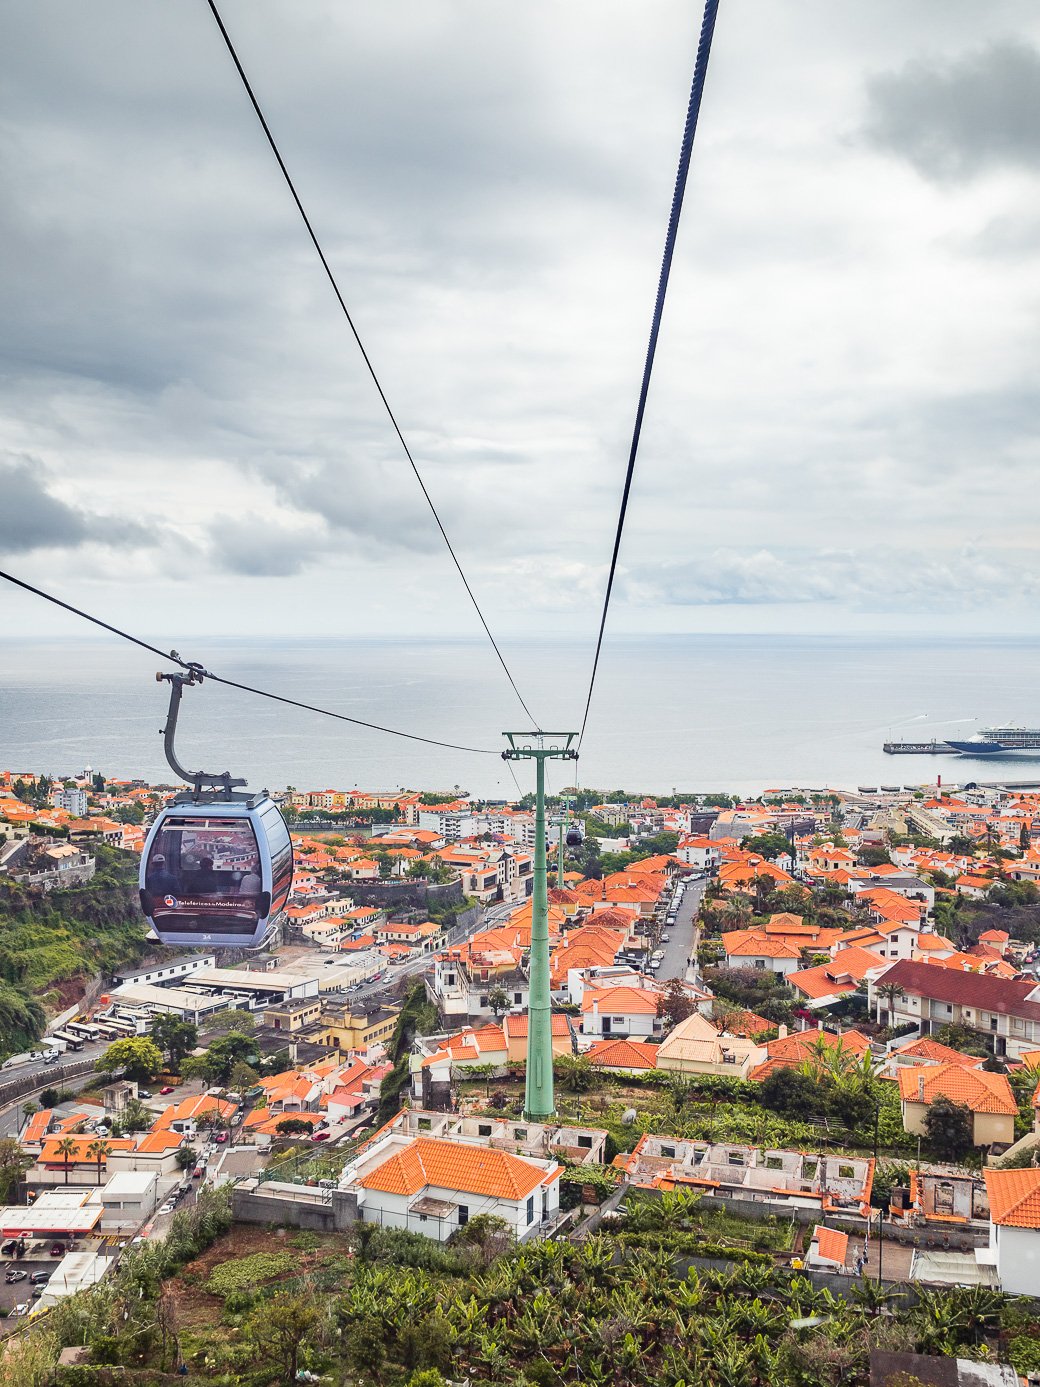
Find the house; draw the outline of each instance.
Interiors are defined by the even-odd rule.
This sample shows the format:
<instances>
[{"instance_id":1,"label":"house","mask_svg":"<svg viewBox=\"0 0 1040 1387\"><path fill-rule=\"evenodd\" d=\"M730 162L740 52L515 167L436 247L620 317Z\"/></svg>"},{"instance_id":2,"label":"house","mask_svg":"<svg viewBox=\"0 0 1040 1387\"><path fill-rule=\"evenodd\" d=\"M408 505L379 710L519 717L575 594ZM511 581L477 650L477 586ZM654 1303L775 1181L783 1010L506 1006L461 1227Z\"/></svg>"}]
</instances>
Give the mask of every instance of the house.
<instances>
[{"instance_id":1,"label":"house","mask_svg":"<svg viewBox=\"0 0 1040 1387\"><path fill-rule=\"evenodd\" d=\"M96 1144L99 1140L90 1135L72 1136L73 1148L67 1155L57 1150L64 1137L56 1134L45 1138L35 1164L26 1172L25 1181L30 1191L68 1184L79 1186L100 1185L104 1180L109 1156L120 1151L130 1151L136 1146L133 1138L107 1138L100 1147Z\"/></svg>"},{"instance_id":2,"label":"house","mask_svg":"<svg viewBox=\"0 0 1040 1387\"><path fill-rule=\"evenodd\" d=\"M339 1188L355 1194L359 1220L421 1233L442 1243L474 1217L485 1214L502 1219L519 1241L531 1238L554 1224L559 1212L559 1180L562 1169L555 1161L525 1156L447 1138L390 1134L371 1144L343 1171Z\"/></svg>"},{"instance_id":3,"label":"house","mask_svg":"<svg viewBox=\"0 0 1040 1387\"><path fill-rule=\"evenodd\" d=\"M987 1167L984 1172L990 1209L990 1253L997 1270L1001 1288L1005 1293L1035 1296L1040 1280L1040 1169L999 1170Z\"/></svg>"},{"instance_id":4,"label":"house","mask_svg":"<svg viewBox=\"0 0 1040 1387\"><path fill-rule=\"evenodd\" d=\"M967 1068L979 1068L984 1061L982 1056L970 1055L940 1043L929 1037L913 1040L910 1044L891 1050L880 1072L884 1077L895 1078L900 1068L906 1066L949 1064L960 1064Z\"/></svg>"},{"instance_id":5,"label":"house","mask_svg":"<svg viewBox=\"0 0 1040 1387\"><path fill-rule=\"evenodd\" d=\"M378 1044L384 1044L390 1040L395 1031L400 1010L399 1006L383 1006L358 1002L336 1006L327 1002L322 1011L319 1024L320 1044L336 1049L344 1054L354 1051L366 1051Z\"/></svg>"},{"instance_id":6,"label":"house","mask_svg":"<svg viewBox=\"0 0 1040 1387\"><path fill-rule=\"evenodd\" d=\"M972 899L984 899L995 883L992 878L969 873L964 873L957 877L954 884L954 888L957 894Z\"/></svg>"},{"instance_id":7,"label":"house","mask_svg":"<svg viewBox=\"0 0 1040 1387\"><path fill-rule=\"evenodd\" d=\"M870 950L858 947L852 947L840 950L829 963L791 973L786 978L788 985L801 995L810 1009L824 1009L855 993L873 970L881 971L886 965L884 960Z\"/></svg>"},{"instance_id":8,"label":"house","mask_svg":"<svg viewBox=\"0 0 1040 1387\"><path fill-rule=\"evenodd\" d=\"M675 854L686 863L701 872L714 873L721 865L722 855L719 845L709 837L695 835L680 840Z\"/></svg>"},{"instance_id":9,"label":"house","mask_svg":"<svg viewBox=\"0 0 1040 1387\"><path fill-rule=\"evenodd\" d=\"M509 1013L502 1019L501 1028L506 1040L508 1059L510 1063L525 1063L527 1058L529 1024L528 1013ZM552 1051L554 1056L571 1054L573 1050L572 1021L566 1014L552 1013L550 1022Z\"/></svg>"},{"instance_id":10,"label":"house","mask_svg":"<svg viewBox=\"0 0 1040 1387\"><path fill-rule=\"evenodd\" d=\"M1014 1141L1014 1126L1018 1108L1007 1077L980 1069L969 1069L958 1063L899 1068L897 1075L904 1129L914 1134L923 1134L929 1105L941 1097L969 1110L972 1116L972 1138L975 1146L1010 1146Z\"/></svg>"},{"instance_id":11,"label":"house","mask_svg":"<svg viewBox=\"0 0 1040 1387\"><path fill-rule=\"evenodd\" d=\"M766 1058L766 1050L754 1041L734 1036L723 1036L714 1025L697 1011L681 1021L665 1038L657 1050L657 1069L688 1074L710 1074L743 1079L748 1077L749 1070Z\"/></svg>"},{"instance_id":12,"label":"house","mask_svg":"<svg viewBox=\"0 0 1040 1387\"><path fill-rule=\"evenodd\" d=\"M132 1150L121 1149L110 1153L107 1162L107 1169L114 1174L118 1172L148 1173L161 1180L176 1175L181 1168L177 1155L187 1143L187 1137L170 1129L150 1132L138 1138Z\"/></svg>"},{"instance_id":13,"label":"house","mask_svg":"<svg viewBox=\"0 0 1040 1387\"><path fill-rule=\"evenodd\" d=\"M153 1124L152 1131L170 1131L182 1134L191 1139L196 1136L200 1127L212 1123L229 1123L237 1111L237 1105L233 1102L218 1099L213 1095L205 1094L190 1096L177 1103L168 1105Z\"/></svg>"},{"instance_id":14,"label":"house","mask_svg":"<svg viewBox=\"0 0 1040 1387\"><path fill-rule=\"evenodd\" d=\"M664 1023L658 1015L658 994L652 991L633 987L609 987L601 989L586 988L582 999L581 1034L598 1038L623 1036L631 1038L647 1038L662 1033Z\"/></svg>"},{"instance_id":15,"label":"house","mask_svg":"<svg viewBox=\"0 0 1040 1387\"><path fill-rule=\"evenodd\" d=\"M923 1036L947 1024L960 1024L979 1033L997 1054L1015 1058L1040 1044L1040 988L1035 979L1013 980L976 972L936 966L922 961L899 960L876 980L868 980L870 1007L879 1006L879 995L885 998L889 1026L915 1023Z\"/></svg>"},{"instance_id":16,"label":"house","mask_svg":"<svg viewBox=\"0 0 1040 1387\"><path fill-rule=\"evenodd\" d=\"M759 930L749 929L725 933L721 937L727 967L765 970L784 975L797 971L802 965L801 948L781 938L772 938Z\"/></svg>"},{"instance_id":17,"label":"house","mask_svg":"<svg viewBox=\"0 0 1040 1387\"><path fill-rule=\"evenodd\" d=\"M497 1025L488 1025L478 1029L470 1028L449 1036L428 1036L419 1038L409 1060L413 1097L424 1107L432 1109L448 1109L451 1105L451 1083L468 1070L492 1071L498 1075L504 1074L508 1061L507 1045L503 1029Z\"/></svg>"},{"instance_id":18,"label":"house","mask_svg":"<svg viewBox=\"0 0 1040 1387\"><path fill-rule=\"evenodd\" d=\"M813 1230L805 1259L808 1266L814 1269L840 1272L845 1269L849 1246L849 1234L821 1225L816 1225Z\"/></svg>"},{"instance_id":19,"label":"house","mask_svg":"<svg viewBox=\"0 0 1040 1387\"><path fill-rule=\"evenodd\" d=\"M649 1133L642 1136L631 1154L620 1153L613 1164L625 1172L627 1183L643 1188L668 1190L682 1188L770 1204L778 1210L802 1208L838 1216L842 1213L868 1216L875 1161L869 1158L836 1156L742 1146L738 1144L688 1140Z\"/></svg>"}]
</instances>

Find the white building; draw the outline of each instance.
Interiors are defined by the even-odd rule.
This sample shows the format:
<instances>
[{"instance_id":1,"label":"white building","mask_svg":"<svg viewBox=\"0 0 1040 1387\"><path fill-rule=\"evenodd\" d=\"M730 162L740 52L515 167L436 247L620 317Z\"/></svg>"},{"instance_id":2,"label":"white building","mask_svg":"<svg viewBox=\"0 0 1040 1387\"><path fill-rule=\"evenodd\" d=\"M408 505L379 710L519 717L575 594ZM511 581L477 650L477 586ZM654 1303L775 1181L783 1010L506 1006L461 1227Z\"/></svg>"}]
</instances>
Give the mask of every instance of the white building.
<instances>
[{"instance_id":1,"label":"white building","mask_svg":"<svg viewBox=\"0 0 1040 1387\"><path fill-rule=\"evenodd\" d=\"M361 1153L342 1174L339 1188L356 1194L359 1220L421 1233L442 1243L477 1215L491 1215L504 1220L519 1242L551 1227L559 1213L559 1179L562 1168L553 1161L524 1156L452 1139L389 1134Z\"/></svg>"},{"instance_id":2,"label":"white building","mask_svg":"<svg viewBox=\"0 0 1040 1387\"><path fill-rule=\"evenodd\" d=\"M78 818L86 818L88 801L86 792L80 788L60 788L52 791L50 798L53 805L64 810Z\"/></svg>"},{"instance_id":3,"label":"white building","mask_svg":"<svg viewBox=\"0 0 1040 1387\"><path fill-rule=\"evenodd\" d=\"M990 1243L988 1249L976 1249L977 1259L995 1265L1001 1288L1005 1294L1035 1296L1040 1280L1040 1169L1003 1170L986 1168L984 1173L990 1208Z\"/></svg>"},{"instance_id":4,"label":"white building","mask_svg":"<svg viewBox=\"0 0 1040 1387\"><path fill-rule=\"evenodd\" d=\"M101 1226L103 1230L139 1226L154 1212L157 1200L157 1177L154 1173L143 1171L120 1171L109 1178L101 1192L102 1208Z\"/></svg>"}]
</instances>

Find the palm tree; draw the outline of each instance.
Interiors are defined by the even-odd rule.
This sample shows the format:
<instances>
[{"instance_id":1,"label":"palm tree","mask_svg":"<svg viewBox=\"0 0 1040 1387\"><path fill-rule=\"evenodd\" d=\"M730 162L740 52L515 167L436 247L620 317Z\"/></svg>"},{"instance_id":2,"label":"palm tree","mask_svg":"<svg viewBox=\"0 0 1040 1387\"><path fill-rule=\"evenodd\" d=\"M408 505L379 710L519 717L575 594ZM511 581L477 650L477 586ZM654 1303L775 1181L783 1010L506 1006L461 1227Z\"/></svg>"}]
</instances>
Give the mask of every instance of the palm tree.
<instances>
[{"instance_id":1,"label":"palm tree","mask_svg":"<svg viewBox=\"0 0 1040 1387\"><path fill-rule=\"evenodd\" d=\"M898 984L881 982L877 987L876 991L878 996L877 1021L881 1024L881 1009L880 1002L883 997L887 1003L887 1010L888 1024L892 1025L892 1019L896 997L900 995L902 990Z\"/></svg>"},{"instance_id":2,"label":"palm tree","mask_svg":"<svg viewBox=\"0 0 1040 1387\"><path fill-rule=\"evenodd\" d=\"M733 928L742 928L748 924L752 915L752 907L751 900L745 895L736 892L731 898L723 914L724 923Z\"/></svg>"},{"instance_id":3,"label":"palm tree","mask_svg":"<svg viewBox=\"0 0 1040 1387\"><path fill-rule=\"evenodd\" d=\"M59 1142L56 1149L57 1153L63 1157L64 1165L64 1182L66 1186L69 1181L69 1168L70 1158L78 1152L78 1143L74 1137L66 1135Z\"/></svg>"},{"instance_id":4,"label":"palm tree","mask_svg":"<svg viewBox=\"0 0 1040 1387\"><path fill-rule=\"evenodd\" d=\"M102 1163L112 1151L111 1143L103 1139L95 1139L87 1149L87 1154L95 1158L97 1165L97 1183L100 1187L101 1181Z\"/></svg>"}]
</instances>

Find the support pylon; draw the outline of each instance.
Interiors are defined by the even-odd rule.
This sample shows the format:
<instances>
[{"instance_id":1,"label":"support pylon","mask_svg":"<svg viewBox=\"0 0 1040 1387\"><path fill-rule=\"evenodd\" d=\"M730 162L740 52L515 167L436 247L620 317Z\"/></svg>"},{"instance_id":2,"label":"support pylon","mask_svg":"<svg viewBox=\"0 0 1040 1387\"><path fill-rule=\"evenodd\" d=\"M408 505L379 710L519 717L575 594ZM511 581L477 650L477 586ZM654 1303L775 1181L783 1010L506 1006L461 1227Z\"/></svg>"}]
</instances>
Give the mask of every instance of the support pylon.
<instances>
[{"instance_id":1,"label":"support pylon","mask_svg":"<svg viewBox=\"0 0 1040 1387\"><path fill-rule=\"evenodd\" d=\"M551 1118L555 1111L553 1068L549 955L544 765L547 760L576 760L578 753L572 746L576 733L505 733L510 747L501 754L505 760L534 760L536 768L535 847L531 941L529 960L528 1041L524 1115L528 1120L541 1121Z\"/></svg>"}]
</instances>

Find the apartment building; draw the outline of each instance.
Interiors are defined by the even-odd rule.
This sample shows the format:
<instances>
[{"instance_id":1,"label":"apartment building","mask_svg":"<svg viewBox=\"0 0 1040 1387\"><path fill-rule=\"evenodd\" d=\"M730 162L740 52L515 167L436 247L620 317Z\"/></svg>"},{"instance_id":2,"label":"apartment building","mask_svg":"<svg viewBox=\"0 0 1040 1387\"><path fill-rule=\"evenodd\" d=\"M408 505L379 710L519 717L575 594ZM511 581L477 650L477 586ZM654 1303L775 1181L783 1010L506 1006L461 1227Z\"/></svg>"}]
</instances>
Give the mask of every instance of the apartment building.
<instances>
[{"instance_id":1,"label":"apartment building","mask_svg":"<svg viewBox=\"0 0 1040 1387\"><path fill-rule=\"evenodd\" d=\"M959 1024L979 1033L992 1045L995 1054L1017 1060L1026 1051L1040 1047L1040 985L1034 980L1013 980L916 961L900 960L868 983L869 1006L875 1009L881 996L893 1027L909 1023L917 1024L923 1037L948 1024Z\"/></svg>"}]
</instances>

